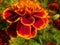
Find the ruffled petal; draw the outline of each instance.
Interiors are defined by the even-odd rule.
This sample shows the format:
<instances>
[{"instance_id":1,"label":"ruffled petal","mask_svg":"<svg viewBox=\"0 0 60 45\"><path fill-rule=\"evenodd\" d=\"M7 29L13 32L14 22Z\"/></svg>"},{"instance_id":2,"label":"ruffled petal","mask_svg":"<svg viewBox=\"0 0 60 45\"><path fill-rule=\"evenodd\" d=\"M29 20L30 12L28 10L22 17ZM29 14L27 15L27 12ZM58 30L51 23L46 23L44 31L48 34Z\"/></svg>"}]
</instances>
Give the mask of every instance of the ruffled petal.
<instances>
[{"instance_id":1,"label":"ruffled petal","mask_svg":"<svg viewBox=\"0 0 60 45\"><path fill-rule=\"evenodd\" d=\"M34 21L35 21L34 18L29 15L25 15L27 16L21 18L21 23L28 26L33 25Z\"/></svg>"},{"instance_id":2,"label":"ruffled petal","mask_svg":"<svg viewBox=\"0 0 60 45\"><path fill-rule=\"evenodd\" d=\"M43 18L47 16L48 15L47 10L42 10L38 12L35 12L33 15L36 17L42 18L41 17Z\"/></svg>"},{"instance_id":3,"label":"ruffled petal","mask_svg":"<svg viewBox=\"0 0 60 45\"><path fill-rule=\"evenodd\" d=\"M35 22L33 26L37 28L39 31L41 29L44 24L44 22L42 18L35 18Z\"/></svg>"},{"instance_id":4,"label":"ruffled petal","mask_svg":"<svg viewBox=\"0 0 60 45\"><path fill-rule=\"evenodd\" d=\"M24 16L26 12L25 12L24 8L23 10L21 9L19 10L15 10L16 13L20 16Z\"/></svg>"},{"instance_id":5,"label":"ruffled petal","mask_svg":"<svg viewBox=\"0 0 60 45\"><path fill-rule=\"evenodd\" d=\"M22 37L25 38L29 36L31 31L31 27L29 26L27 26L23 25L19 20L17 27L17 35Z\"/></svg>"},{"instance_id":6,"label":"ruffled petal","mask_svg":"<svg viewBox=\"0 0 60 45\"><path fill-rule=\"evenodd\" d=\"M13 36L11 37L16 37L17 35L16 30L17 22L13 23L9 26L8 27L6 31L8 35Z\"/></svg>"},{"instance_id":7,"label":"ruffled petal","mask_svg":"<svg viewBox=\"0 0 60 45\"><path fill-rule=\"evenodd\" d=\"M3 13L3 18L5 19L10 23L12 23L18 21L20 19L18 14L13 11L11 10L13 9L7 8Z\"/></svg>"},{"instance_id":8,"label":"ruffled petal","mask_svg":"<svg viewBox=\"0 0 60 45\"><path fill-rule=\"evenodd\" d=\"M36 28L32 26L31 27L31 34L27 37L28 39L33 38L36 36L37 32Z\"/></svg>"},{"instance_id":9,"label":"ruffled petal","mask_svg":"<svg viewBox=\"0 0 60 45\"><path fill-rule=\"evenodd\" d=\"M45 28L46 27L48 23L48 19L47 18L43 18L44 23L43 28Z\"/></svg>"}]
</instances>

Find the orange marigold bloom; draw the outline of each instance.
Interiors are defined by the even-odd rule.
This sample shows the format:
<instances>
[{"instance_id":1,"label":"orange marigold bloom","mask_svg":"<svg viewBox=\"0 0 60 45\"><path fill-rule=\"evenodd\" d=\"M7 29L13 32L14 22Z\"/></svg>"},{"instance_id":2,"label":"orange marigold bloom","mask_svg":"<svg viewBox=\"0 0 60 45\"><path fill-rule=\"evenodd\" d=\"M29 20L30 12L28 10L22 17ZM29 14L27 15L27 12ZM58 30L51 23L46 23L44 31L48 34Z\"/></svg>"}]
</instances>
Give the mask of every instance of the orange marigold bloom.
<instances>
[{"instance_id":1,"label":"orange marigold bloom","mask_svg":"<svg viewBox=\"0 0 60 45\"><path fill-rule=\"evenodd\" d=\"M37 33L37 30L42 30L40 29L45 28L48 23L48 19L47 18L48 14L47 10L43 9L40 3L37 3L33 1L27 0L29 1L21 1L16 3L12 5L12 8L8 8L5 10L4 10L3 14L3 18L6 20L8 20L6 21L12 24L9 26L8 25L7 32L8 34L14 37L18 36L17 35L22 37L28 39L35 37ZM11 32L12 30L12 34Z\"/></svg>"}]
</instances>

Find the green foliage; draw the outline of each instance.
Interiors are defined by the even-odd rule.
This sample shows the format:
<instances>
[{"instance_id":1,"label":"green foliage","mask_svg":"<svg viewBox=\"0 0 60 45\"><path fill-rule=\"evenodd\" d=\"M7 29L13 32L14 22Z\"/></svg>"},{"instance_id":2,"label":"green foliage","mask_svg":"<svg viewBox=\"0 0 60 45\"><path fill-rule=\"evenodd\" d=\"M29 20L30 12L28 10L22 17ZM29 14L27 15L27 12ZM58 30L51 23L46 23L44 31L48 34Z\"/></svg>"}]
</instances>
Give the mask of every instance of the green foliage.
<instances>
[{"instance_id":1,"label":"green foliage","mask_svg":"<svg viewBox=\"0 0 60 45\"><path fill-rule=\"evenodd\" d=\"M19 0L4 0L3 3L3 5L8 6L18 1Z\"/></svg>"},{"instance_id":2,"label":"green foliage","mask_svg":"<svg viewBox=\"0 0 60 45\"><path fill-rule=\"evenodd\" d=\"M5 8L4 6L0 4L0 12L1 12L6 9Z\"/></svg>"},{"instance_id":3,"label":"green foliage","mask_svg":"<svg viewBox=\"0 0 60 45\"><path fill-rule=\"evenodd\" d=\"M60 14L57 14L51 17L53 18L51 19L55 20L59 18L60 16Z\"/></svg>"},{"instance_id":4,"label":"green foliage","mask_svg":"<svg viewBox=\"0 0 60 45\"><path fill-rule=\"evenodd\" d=\"M41 2L43 8L47 8L48 4L48 0L39 0L37 1Z\"/></svg>"},{"instance_id":5,"label":"green foliage","mask_svg":"<svg viewBox=\"0 0 60 45\"><path fill-rule=\"evenodd\" d=\"M3 19L2 20L2 16L0 16L0 30L6 30L6 29L9 24Z\"/></svg>"},{"instance_id":6,"label":"green foliage","mask_svg":"<svg viewBox=\"0 0 60 45\"><path fill-rule=\"evenodd\" d=\"M15 37L17 38L11 38L10 43L10 45L23 45L25 43L25 39L24 39L20 37Z\"/></svg>"}]
</instances>

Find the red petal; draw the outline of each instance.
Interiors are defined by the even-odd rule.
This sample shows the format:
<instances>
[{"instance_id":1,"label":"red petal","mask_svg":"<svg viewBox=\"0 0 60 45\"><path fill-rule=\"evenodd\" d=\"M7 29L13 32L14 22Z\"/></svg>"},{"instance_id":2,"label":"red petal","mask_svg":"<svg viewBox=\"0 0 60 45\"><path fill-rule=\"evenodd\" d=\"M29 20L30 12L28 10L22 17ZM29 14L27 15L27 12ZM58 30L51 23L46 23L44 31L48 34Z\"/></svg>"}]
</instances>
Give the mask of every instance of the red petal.
<instances>
[{"instance_id":1,"label":"red petal","mask_svg":"<svg viewBox=\"0 0 60 45\"><path fill-rule=\"evenodd\" d=\"M43 18L44 23L43 27L45 28L46 27L48 23L48 19L47 18Z\"/></svg>"},{"instance_id":2,"label":"red petal","mask_svg":"<svg viewBox=\"0 0 60 45\"><path fill-rule=\"evenodd\" d=\"M22 37L25 38L30 35L31 29L31 27L30 26L26 26L22 24L21 23L19 20L17 27L17 34Z\"/></svg>"},{"instance_id":3,"label":"red petal","mask_svg":"<svg viewBox=\"0 0 60 45\"><path fill-rule=\"evenodd\" d=\"M36 17L46 17L48 15L47 10L42 10L39 12L35 12L34 15Z\"/></svg>"},{"instance_id":4,"label":"red petal","mask_svg":"<svg viewBox=\"0 0 60 45\"><path fill-rule=\"evenodd\" d=\"M0 42L0 45L4 44Z\"/></svg>"},{"instance_id":5,"label":"red petal","mask_svg":"<svg viewBox=\"0 0 60 45\"><path fill-rule=\"evenodd\" d=\"M12 35L10 36L15 37L17 36L16 30L17 22L16 22L14 23L13 23L8 27L6 31L8 35Z\"/></svg>"},{"instance_id":6,"label":"red petal","mask_svg":"<svg viewBox=\"0 0 60 45\"><path fill-rule=\"evenodd\" d=\"M44 21L40 18L35 18L35 22L33 26L40 30L44 24Z\"/></svg>"},{"instance_id":7,"label":"red petal","mask_svg":"<svg viewBox=\"0 0 60 45\"><path fill-rule=\"evenodd\" d=\"M3 18L7 20L7 21L11 23L14 22L18 21L19 17L18 14L17 14L9 8L7 8L3 13Z\"/></svg>"},{"instance_id":8,"label":"red petal","mask_svg":"<svg viewBox=\"0 0 60 45\"><path fill-rule=\"evenodd\" d=\"M22 24L27 25L32 25L34 22L35 21L34 18L29 15L25 15L27 16L21 18L21 20Z\"/></svg>"},{"instance_id":9,"label":"red petal","mask_svg":"<svg viewBox=\"0 0 60 45\"><path fill-rule=\"evenodd\" d=\"M28 39L33 38L36 36L37 32L36 28L32 26L31 27L31 33L28 37Z\"/></svg>"},{"instance_id":10,"label":"red petal","mask_svg":"<svg viewBox=\"0 0 60 45\"><path fill-rule=\"evenodd\" d=\"M18 16L24 16L26 12L25 12L24 8L23 10L21 9L19 10L15 10L16 13L20 15Z\"/></svg>"},{"instance_id":11,"label":"red petal","mask_svg":"<svg viewBox=\"0 0 60 45\"><path fill-rule=\"evenodd\" d=\"M34 37L35 37L36 33L36 28L32 26L31 27L31 36Z\"/></svg>"}]
</instances>

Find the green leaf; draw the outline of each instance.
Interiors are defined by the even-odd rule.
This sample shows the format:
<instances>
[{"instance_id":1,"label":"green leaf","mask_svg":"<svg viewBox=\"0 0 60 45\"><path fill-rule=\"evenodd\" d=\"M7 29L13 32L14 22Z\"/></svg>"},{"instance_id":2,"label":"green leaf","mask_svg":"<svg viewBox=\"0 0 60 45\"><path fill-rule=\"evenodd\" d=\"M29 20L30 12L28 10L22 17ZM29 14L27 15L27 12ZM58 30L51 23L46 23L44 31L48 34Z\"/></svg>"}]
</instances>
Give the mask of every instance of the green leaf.
<instances>
[{"instance_id":1,"label":"green leaf","mask_svg":"<svg viewBox=\"0 0 60 45\"><path fill-rule=\"evenodd\" d=\"M52 19L55 20L59 18L60 16L59 14L57 14L53 16Z\"/></svg>"},{"instance_id":2,"label":"green leaf","mask_svg":"<svg viewBox=\"0 0 60 45\"><path fill-rule=\"evenodd\" d=\"M40 45L40 43L38 43L35 41L31 39L29 42L29 45Z\"/></svg>"},{"instance_id":3,"label":"green leaf","mask_svg":"<svg viewBox=\"0 0 60 45\"><path fill-rule=\"evenodd\" d=\"M18 36L16 38L12 38L11 36L10 45L23 45L25 41L26 40Z\"/></svg>"}]
</instances>

